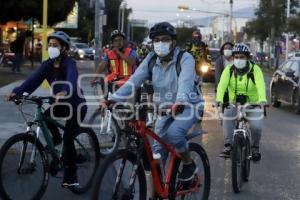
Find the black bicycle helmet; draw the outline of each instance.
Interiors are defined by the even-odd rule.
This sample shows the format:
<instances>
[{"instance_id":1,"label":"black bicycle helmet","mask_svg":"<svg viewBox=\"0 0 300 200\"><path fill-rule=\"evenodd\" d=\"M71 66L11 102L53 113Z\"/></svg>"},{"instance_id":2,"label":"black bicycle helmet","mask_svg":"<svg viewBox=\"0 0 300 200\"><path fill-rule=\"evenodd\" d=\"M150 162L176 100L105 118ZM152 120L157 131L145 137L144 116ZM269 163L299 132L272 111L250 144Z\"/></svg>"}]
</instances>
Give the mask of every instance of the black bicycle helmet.
<instances>
[{"instance_id":1,"label":"black bicycle helmet","mask_svg":"<svg viewBox=\"0 0 300 200\"><path fill-rule=\"evenodd\" d=\"M250 49L246 44L242 43L236 43L233 48L233 52L232 50L233 55L236 54L244 54L248 56L250 56Z\"/></svg>"},{"instance_id":2,"label":"black bicycle helmet","mask_svg":"<svg viewBox=\"0 0 300 200\"><path fill-rule=\"evenodd\" d=\"M63 43L61 44L67 47L67 51L70 47L70 43L71 43L69 35L62 31L56 31L52 33L48 36L47 41L48 43L49 41L49 40L53 38L57 39L61 42Z\"/></svg>"},{"instance_id":3,"label":"black bicycle helmet","mask_svg":"<svg viewBox=\"0 0 300 200\"><path fill-rule=\"evenodd\" d=\"M116 29L117 30L112 31L110 35L111 42L113 40L114 40L115 37L120 36L124 38L125 40L126 38L126 37L125 33L121 31Z\"/></svg>"},{"instance_id":4,"label":"black bicycle helmet","mask_svg":"<svg viewBox=\"0 0 300 200\"><path fill-rule=\"evenodd\" d=\"M169 35L174 39L176 39L176 35L177 36L175 27L170 24L171 23L165 22L160 22L162 23L158 23L153 26L150 30L150 31L149 35L150 39L154 39L154 37L161 35Z\"/></svg>"}]
</instances>

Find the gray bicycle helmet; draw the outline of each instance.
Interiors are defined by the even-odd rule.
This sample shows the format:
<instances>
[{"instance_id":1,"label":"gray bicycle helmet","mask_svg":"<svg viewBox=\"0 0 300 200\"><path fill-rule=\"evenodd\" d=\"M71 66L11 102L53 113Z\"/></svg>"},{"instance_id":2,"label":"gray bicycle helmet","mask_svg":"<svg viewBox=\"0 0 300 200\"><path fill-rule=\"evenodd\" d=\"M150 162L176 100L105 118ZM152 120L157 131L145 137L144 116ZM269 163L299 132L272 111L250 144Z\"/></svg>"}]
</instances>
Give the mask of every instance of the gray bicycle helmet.
<instances>
[{"instance_id":1,"label":"gray bicycle helmet","mask_svg":"<svg viewBox=\"0 0 300 200\"><path fill-rule=\"evenodd\" d=\"M70 45L70 39L69 35L62 31L56 31L52 33L48 36L47 40L49 43L49 40L53 38L57 39L63 43L62 45L65 45L67 47L67 51L69 49Z\"/></svg>"},{"instance_id":2,"label":"gray bicycle helmet","mask_svg":"<svg viewBox=\"0 0 300 200\"><path fill-rule=\"evenodd\" d=\"M162 23L158 23L153 26L150 30L150 31L149 35L150 39L154 39L154 37L161 35L168 35L172 37L174 39L176 39L176 35L177 36L175 27L173 26L168 22L160 22Z\"/></svg>"},{"instance_id":3,"label":"gray bicycle helmet","mask_svg":"<svg viewBox=\"0 0 300 200\"><path fill-rule=\"evenodd\" d=\"M115 37L120 36L124 38L125 40L126 38L126 37L125 33L117 29L113 31L112 31L110 35L111 41L114 40Z\"/></svg>"},{"instance_id":4,"label":"gray bicycle helmet","mask_svg":"<svg viewBox=\"0 0 300 200\"><path fill-rule=\"evenodd\" d=\"M238 43L234 45L232 53L235 54L247 54L245 55L250 56L250 49L246 44L242 43Z\"/></svg>"}]
</instances>

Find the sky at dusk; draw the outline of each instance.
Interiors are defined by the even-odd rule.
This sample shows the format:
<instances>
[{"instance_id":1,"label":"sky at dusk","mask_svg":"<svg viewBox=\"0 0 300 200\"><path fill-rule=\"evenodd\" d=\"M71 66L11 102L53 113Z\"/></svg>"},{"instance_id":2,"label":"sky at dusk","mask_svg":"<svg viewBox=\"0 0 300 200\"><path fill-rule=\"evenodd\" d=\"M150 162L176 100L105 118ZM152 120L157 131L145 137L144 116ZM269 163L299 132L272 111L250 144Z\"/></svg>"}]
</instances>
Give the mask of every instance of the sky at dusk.
<instances>
[{"instance_id":1,"label":"sky at dusk","mask_svg":"<svg viewBox=\"0 0 300 200\"><path fill-rule=\"evenodd\" d=\"M133 9L132 18L135 19L142 19L147 20L151 23L160 21L171 20L181 20L199 18L215 15L213 14L203 13L199 11L205 11L214 12L229 13L230 7L229 0L126 0L127 6ZM257 8L260 0L233 0L233 11L248 7ZM191 9L200 10L198 11L193 11L181 12L178 8L179 5L183 5L187 6Z\"/></svg>"}]
</instances>

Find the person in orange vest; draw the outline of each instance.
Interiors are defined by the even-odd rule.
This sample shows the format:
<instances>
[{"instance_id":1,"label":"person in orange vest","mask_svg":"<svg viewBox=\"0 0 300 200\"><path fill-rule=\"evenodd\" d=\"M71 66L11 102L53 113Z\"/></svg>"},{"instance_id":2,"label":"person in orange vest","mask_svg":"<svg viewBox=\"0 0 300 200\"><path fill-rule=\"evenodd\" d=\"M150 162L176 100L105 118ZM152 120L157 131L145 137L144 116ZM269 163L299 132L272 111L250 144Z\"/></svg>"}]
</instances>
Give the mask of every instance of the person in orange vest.
<instances>
[{"instance_id":1,"label":"person in orange vest","mask_svg":"<svg viewBox=\"0 0 300 200\"><path fill-rule=\"evenodd\" d=\"M133 74L137 59L136 51L130 48L126 47L126 34L119 30L115 30L111 32L110 38L112 43L112 48L108 52L104 54L97 70L96 73L97 74L103 73L106 69L108 72L104 80L108 85L108 90L112 93L112 88L110 83L116 82L118 87L122 86L130 77ZM96 76L91 82L92 85L97 81L98 77Z\"/></svg>"}]
</instances>

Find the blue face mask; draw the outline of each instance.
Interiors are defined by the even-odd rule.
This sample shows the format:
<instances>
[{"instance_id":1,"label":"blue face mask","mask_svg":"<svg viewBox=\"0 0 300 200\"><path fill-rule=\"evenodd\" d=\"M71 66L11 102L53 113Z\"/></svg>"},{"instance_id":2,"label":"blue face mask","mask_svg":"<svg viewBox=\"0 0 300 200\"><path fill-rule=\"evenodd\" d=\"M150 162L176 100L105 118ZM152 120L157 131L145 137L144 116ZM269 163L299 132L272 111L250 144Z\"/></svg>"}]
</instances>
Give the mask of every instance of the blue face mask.
<instances>
[{"instance_id":1,"label":"blue face mask","mask_svg":"<svg viewBox=\"0 0 300 200\"><path fill-rule=\"evenodd\" d=\"M159 41L161 42L154 42L153 44L155 53L160 57L164 57L166 56L170 53L170 49L171 43L167 42L163 42Z\"/></svg>"}]
</instances>

